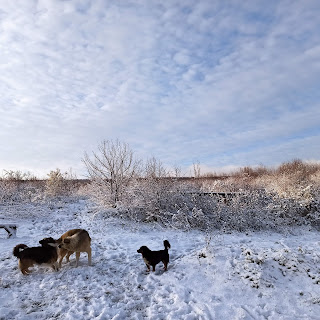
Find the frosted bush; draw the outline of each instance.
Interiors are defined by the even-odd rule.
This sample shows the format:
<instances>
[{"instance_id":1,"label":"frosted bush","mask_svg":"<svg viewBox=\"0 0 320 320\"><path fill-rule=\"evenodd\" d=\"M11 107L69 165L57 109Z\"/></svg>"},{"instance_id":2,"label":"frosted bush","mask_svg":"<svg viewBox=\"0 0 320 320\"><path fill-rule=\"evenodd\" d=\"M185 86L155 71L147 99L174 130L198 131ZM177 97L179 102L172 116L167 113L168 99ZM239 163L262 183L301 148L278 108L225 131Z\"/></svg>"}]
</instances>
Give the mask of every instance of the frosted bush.
<instances>
[{"instance_id":1,"label":"frosted bush","mask_svg":"<svg viewBox=\"0 0 320 320\"><path fill-rule=\"evenodd\" d=\"M66 172L62 172L57 168L56 170L52 170L48 175L48 178L45 183L45 198L61 198L73 196L76 194L79 188L80 184L77 179L76 175L71 170Z\"/></svg>"}]
</instances>

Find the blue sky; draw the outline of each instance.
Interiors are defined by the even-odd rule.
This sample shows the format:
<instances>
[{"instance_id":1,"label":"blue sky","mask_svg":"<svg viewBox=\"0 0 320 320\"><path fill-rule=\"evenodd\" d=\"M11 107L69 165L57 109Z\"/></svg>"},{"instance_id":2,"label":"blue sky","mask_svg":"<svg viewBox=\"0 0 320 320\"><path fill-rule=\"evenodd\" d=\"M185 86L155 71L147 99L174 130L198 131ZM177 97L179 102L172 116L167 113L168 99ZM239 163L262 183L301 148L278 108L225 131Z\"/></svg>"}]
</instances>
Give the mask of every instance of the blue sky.
<instances>
[{"instance_id":1,"label":"blue sky","mask_svg":"<svg viewBox=\"0 0 320 320\"><path fill-rule=\"evenodd\" d=\"M119 139L129 144L137 156L146 160L154 156L168 166L180 166L186 174L193 163L200 162L204 171L262 164L272 166L295 158L320 161L320 4L318 0L284 1L142 0L95 0L89 1L79 0L0 0L0 169L29 171L43 175L56 168L64 170L71 168L80 175L85 171L81 160L85 151L89 153L104 139Z\"/></svg>"}]
</instances>

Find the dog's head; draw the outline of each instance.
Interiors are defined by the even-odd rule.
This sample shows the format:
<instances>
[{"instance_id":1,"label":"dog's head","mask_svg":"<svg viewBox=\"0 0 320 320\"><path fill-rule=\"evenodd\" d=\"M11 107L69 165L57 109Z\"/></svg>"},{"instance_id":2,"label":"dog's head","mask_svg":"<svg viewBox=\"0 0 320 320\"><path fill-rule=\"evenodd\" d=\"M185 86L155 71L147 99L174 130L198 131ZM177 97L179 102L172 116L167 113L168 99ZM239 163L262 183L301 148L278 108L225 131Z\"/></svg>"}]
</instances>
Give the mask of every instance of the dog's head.
<instances>
[{"instance_id":1,"label":"dog's head","mask_svg":"<svg viewBox=\"0 0 320 320\"><path fill-rule=\"evenodd\" d=\"M137 251L137 252L142 254L143 255L144 255L151 250L146 246L141 246Z\"/></svg>"},{"instance_id":2,"label":"dog's head","mask_svg":"<svg viewBox=\"0 0 320 320\"><path fill-rule=\"evenodd\" d=\"M57 247L58 245L58 244L55 239L54 239L51 237L47 238L45 238L39 241L40 244L44 247L50 246L53 247Z\"/></svg>"},{"instance_id":3,"label":"dog's head","mask_svg":"<svg viewBox=\"0 0 320 320\"><path fill-rule=\"evenodd\" d=\"M68 244L70 243L70 239L68 238L63 238L65 239L59 238L57 241L59 249L60 248L64 248L64 244Z\"/></svg>"}]
</instances>

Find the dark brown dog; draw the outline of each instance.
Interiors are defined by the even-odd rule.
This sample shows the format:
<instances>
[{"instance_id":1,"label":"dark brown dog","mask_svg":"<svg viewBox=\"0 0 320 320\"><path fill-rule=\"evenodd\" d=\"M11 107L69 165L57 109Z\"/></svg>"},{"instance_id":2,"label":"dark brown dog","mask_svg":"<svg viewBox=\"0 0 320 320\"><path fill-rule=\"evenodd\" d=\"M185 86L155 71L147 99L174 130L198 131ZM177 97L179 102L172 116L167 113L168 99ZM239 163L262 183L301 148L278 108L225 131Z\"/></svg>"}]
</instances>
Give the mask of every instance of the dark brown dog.
<instances>
[{"instance_id":1,"label":"dark brown dog","mask_svg":"<svg viewBox=\"0 0 320 320\"><path fill-rule=\"evenodd\" d=\"M150 266L154 267L153 268L153 271L155 271L155 266L161 261L163 262L164 266L164 270L167 271L167 267L169 260L169 255L168 250L171 246L168 240L164 240L164 245L165 249L164 250L154 251L150 250L147 246L143 246L138 249L137 252L142 254L143 259L148 269L149 272L150 270Z\"/></svg>"},{"instance_id":2,"label":"dark brown dog","mask_svg":"<svg viewBox=\"0 0 320 320\"><path fill-rule=\"evenodd\" d=\"M19 259L19 268L24 275L30 274L29 268L35 264L40 265L47 265L51 266L54 270L58 270L58 266L57 259L58 258L57 247L58 245L54 239L50 237L51 238L45 238L38 242L43 246L39 247L29 247L24 244L20 244L16 246L13 250L13 255Z\"/></svg>"}]
</instances>

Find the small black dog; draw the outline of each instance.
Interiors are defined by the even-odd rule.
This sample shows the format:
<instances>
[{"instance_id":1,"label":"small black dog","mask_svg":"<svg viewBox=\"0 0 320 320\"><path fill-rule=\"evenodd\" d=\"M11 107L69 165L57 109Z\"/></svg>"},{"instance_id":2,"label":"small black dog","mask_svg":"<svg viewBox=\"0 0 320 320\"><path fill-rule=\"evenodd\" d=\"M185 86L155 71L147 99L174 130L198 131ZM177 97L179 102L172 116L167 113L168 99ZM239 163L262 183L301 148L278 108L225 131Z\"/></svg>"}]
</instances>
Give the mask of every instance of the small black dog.
<instances>
[{"instance_id":1,"label":"small black dog","mask_svg":"<svg viewBox=\"0 0 320 320\"><path fill-rule=\"evenodd\" d=\"M164 250L154 251L150 250L147 246L143 246L138 249L137 252L142 254L143 259L148 269L149 272L150 270L150 266L154 267L153 268L153 271L155 271L155 266L161 261L163 262L164 266L164 270L167 271L167 266L169 261L169 257L168 250L171 246L168 240L164 240L164 245L165 249Z\"/></svg>"},{"instance_id":2,"label":"small black dog","mask_svg":"<svg viewBox=\"0 0 320 320\"><path fill-rule=\"evenodd\" d=\"M33 266L34 264L39 265L46 265L51 266L54 270L58 270L58 265L57 260L58 256L57 247L58 245L54 239L50 237L39 241L42 247L29 247L24 244L20 244L16 246L13 250L13 255L19 259L19 268L24 275L30 274L29 267Z\"/></svg>"}]
</instances>

